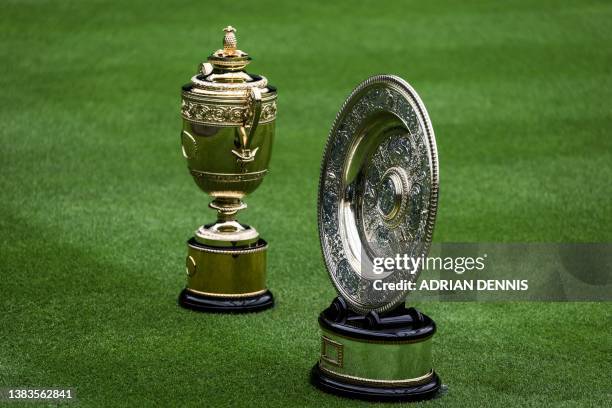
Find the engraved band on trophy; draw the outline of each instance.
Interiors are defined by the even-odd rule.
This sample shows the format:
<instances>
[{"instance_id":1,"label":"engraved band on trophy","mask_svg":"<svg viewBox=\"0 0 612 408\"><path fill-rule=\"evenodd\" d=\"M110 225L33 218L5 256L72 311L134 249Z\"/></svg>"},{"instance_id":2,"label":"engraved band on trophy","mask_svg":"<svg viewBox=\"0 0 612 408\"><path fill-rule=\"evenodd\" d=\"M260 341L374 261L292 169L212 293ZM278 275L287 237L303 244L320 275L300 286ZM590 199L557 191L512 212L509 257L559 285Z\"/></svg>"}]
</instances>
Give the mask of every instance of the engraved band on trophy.
<instances>
[{"instance_id":1,"label":"engraved band on trophy","mask_svg":"<svg viewBox=\"0 0 612 408\"><path fill-rule=\"evenodd\" d=\"M378 276L370 271L374 258L388 258L400 254L416 257L427 256L432 237L438 201L438 164L435 137L425 106L410 85L399 77L387 75L372 76L357 87L345 102L335 120L328 138L321 169L318 202L318 220L320 240L325 266L339 295L318 318L321 334L321 355L311 372L311 382L324 391L346 397L380 401L412 401L433 398L438 392L442 383L433 368L431 356L431 342L437 327L432 319L415 309L405 307L406 291L377 290L374 282L393 283L404 281L416 282L420 271L394 270Z\"/></svg>"},{"instance_id":2,"label":"engraved band on trophy","mask_svg":"<svg viewBox=\"0 0 612 408\"><path fill-rule=\"evenodd\" d=\"M251 60L250 56L237 48L235 29L230 26L224 29L223 47L208 57L208 61L200 65L199 71L182 89L181 115L183 119L181 137L182 151L195 183L213 199L208 206L217 212L217 221L200 226L193 237L187 242L188 250L186 261L187 285L180 295L178 304L189 309L207 312L247 312L263 310L273 306L274 300L266 285L266 256L268 245L253 227L240 223L236 218L237 212L247 207L243 198L257 189L267 172L275 130L277 92L264 76L248 73L244 70Z\"/></svg>"}]
</instances>

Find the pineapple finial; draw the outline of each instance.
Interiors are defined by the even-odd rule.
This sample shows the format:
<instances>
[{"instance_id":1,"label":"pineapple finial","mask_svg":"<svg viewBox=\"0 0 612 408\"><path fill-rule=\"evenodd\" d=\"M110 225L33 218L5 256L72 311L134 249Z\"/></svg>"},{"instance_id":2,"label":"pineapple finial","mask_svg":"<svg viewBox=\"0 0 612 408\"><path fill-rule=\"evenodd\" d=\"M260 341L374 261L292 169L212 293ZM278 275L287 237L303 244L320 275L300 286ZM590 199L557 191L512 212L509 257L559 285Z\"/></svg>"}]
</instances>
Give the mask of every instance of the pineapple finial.
<instances>
[{"instance_id":1,"label":"pineapple finial","mask_svg":"<svg viewBox=\"0 0 612 408\"><path fill-rule=\"evenodd\" d=\"M225 33L223 41L223 48L224 52L228 55L234 55L237 48L237 42L235 34L236 29L230 25L224 28L223 30Z\"/></svg>"}]
</instances>

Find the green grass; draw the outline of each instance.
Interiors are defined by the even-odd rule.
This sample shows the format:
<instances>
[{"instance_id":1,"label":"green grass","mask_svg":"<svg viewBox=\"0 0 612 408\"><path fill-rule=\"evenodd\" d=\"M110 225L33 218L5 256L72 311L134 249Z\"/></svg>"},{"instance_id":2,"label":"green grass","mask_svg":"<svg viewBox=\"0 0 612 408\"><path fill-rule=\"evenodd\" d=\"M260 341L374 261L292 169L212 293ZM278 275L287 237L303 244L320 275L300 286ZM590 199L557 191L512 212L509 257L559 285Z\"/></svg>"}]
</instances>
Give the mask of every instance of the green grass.
<instances>
[{"instance_id":1,"label":"green grass","mask_svg":"<svg viewBox=\"0 0 612 408\"><path fill-rule=\"evenodd\" d=\"M316 224L316 199L319 165L327 132L343 100L360 81L375 73L396 73L411 82L426 103L437 134L441 173L441 199L435 238L436 242L610 242L612 222L612 109L612 5L602 1L568 2L435 2L278 2L125 2L3 1L0 6L0 386L74 386L83 406L359 406L363 404L323 394L308 385L308 372L320 352L316 316L335 295L321 261ZM205 197L191 180L179 148L179 90L206 56L220 45L222 26L237 26L240 47L255 57L251 70L268 76L279 89L279 114L271 171L260 189L249 198L242 220L255 226L270 243L268 284L277 296L277 307L270 312L244 316L213 316L188 312L176 306L176 298L184 283L185 241L197 226L213 218ZM610 403L611 341L609 303L425 303L418 306L438 322L434 353L435 365L450 392L425 406L602 406Z\"/></svg>"}]
</instances>

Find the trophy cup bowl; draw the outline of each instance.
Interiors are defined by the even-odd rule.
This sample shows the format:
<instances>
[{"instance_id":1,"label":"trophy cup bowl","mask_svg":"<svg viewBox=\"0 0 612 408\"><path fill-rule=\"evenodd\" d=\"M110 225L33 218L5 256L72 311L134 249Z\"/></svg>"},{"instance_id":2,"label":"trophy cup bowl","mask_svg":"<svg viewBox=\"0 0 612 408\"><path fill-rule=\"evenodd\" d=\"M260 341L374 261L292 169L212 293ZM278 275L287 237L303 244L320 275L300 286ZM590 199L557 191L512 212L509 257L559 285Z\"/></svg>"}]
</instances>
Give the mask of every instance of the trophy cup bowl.
<instances>
[{"instance_id":1,"label":"trophy cup bowl","mask_svg":"<svg viewBox=\"0 0 612 408\"><path fill-rule=\"evenodd\" d=\"M251 59L248 54L236 48L235 29L231 26L224 29L223 48L213 53L200 67L199 72L182 89L182 102L181 113L183 120L181 136L182 151L193 179L200 189L212 198L209 207L217 212L217 221L200 226L188 243L188 255L186 261L187 285L179 297L179 305L190 309L207 312L245 312L262 310L273 306L273 296L266 287L266 258L267 244L253 227L238 222L236 213L247 207L242 198L258 189L268 169L275 130L276 106L276 89L268 84L265 77L248 73L243 70Z\"/></svg>"}]
</instances>

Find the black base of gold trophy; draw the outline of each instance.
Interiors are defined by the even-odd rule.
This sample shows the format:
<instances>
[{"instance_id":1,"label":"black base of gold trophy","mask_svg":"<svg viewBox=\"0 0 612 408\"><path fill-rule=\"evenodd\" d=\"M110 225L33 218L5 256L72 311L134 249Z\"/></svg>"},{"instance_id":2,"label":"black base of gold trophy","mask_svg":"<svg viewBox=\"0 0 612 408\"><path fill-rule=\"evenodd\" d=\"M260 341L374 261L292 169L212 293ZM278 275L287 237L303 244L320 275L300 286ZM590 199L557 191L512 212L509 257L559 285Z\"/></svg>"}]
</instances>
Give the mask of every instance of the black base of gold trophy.
<instances>
[{"instance_id":1,"label":"black base of gold trophy","mask_svg":"<svg viewBox=\"0 0 612 408\"><path fill-rule=\"evenodd\" d=\"M409 84L396 76L381 75L370 78L358 86L345 102L334 123L327 142L321 170L318 206L318 222L321 246L326 268L339 295L319 317L321 336L321 355L311 372L311 382L323 391L346 397L377 401L415 401L433 398L439 393L441 382L433 368L431 344L437 326L432 320L415 309L403 306L407 293L399 283L416 282L421 269L409 270L396 265L391 269L374 268L381 259L395 259L397 255L421 258L427 255L432 237L438 201L438 164L434 133L424 105ZM401 291L391 290L395 287L402 287Z\"/></svg>"},{"instance_id":2,"label":"black base of gold trophy","mask_svg":"<svg viewBox=\"0 0 612 408\"><path fill-rule=\"evenodd\" d=\"M201 64L199 72L182 89L182 108L183 128L181 134L182 152L188 163L189 170L197 185L214 199L208 206L217 211L217 221L200 227L187 243L188 253L186 260L187 285L179 297L179 305L198 311L235 313L259 311L272 307L274 303L273 296L266 286L266 255L268 246L255 229L236 220L236 213L247 207L242 198L256 189L262 182L268 167L274 135L276 112L276 89L270 85L265 77L247 73L244 69L251 59L247 53L237 49L235 29L231 26L224 29L223 47L208 57L208 62Z\"/></svg>"}]
</instances>

